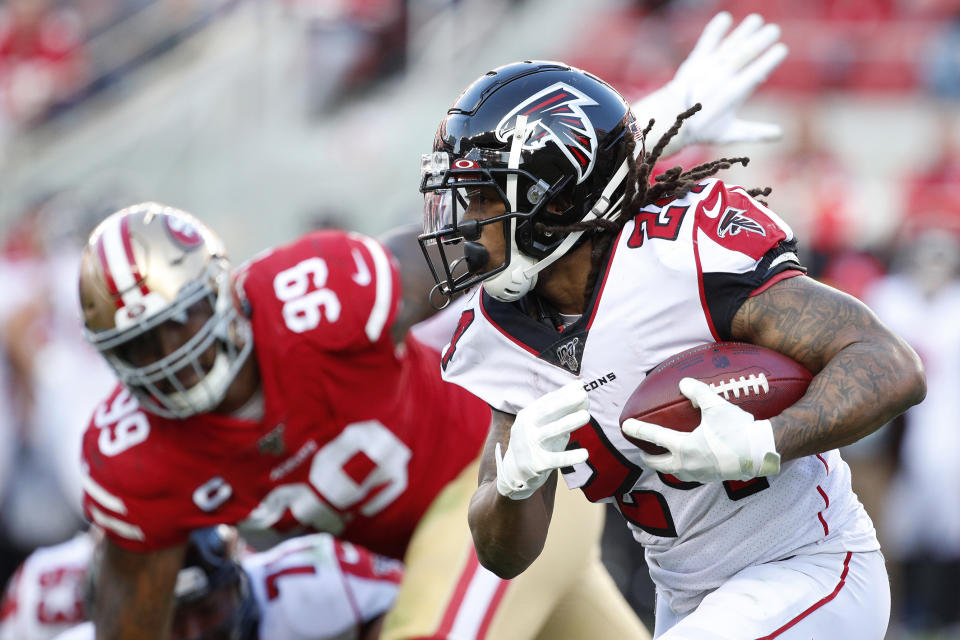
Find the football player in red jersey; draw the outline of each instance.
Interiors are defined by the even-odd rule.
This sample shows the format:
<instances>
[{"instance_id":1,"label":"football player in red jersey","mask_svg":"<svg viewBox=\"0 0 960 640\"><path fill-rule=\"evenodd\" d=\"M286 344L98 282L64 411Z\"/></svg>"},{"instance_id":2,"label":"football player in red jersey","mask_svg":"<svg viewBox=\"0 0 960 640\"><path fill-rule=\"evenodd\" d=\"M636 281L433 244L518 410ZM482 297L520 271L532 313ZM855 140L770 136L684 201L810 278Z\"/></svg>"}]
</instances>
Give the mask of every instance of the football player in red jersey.
<instances>
[{"instance_id":1,"label":"football player in red jersey","mask_svg":"<svg viewBox=\"0 0 960 640\"><path fill-rule=\"evenodd\" d=\"M335 231L313 232L290 244L266 251L234 271L213 231L188 213L154 203L142 203L112 214L93 232L83 254L79 289L86 335L110 363L122 382L95 413L83 440L85 511L107 535L93 616L99 638L167 638L171 596L188 534L194 529L227 521L250 531L294 532L304 528L329 532L385 556L405 560L406 574L394 607L384 622L381 638L459 637L577 637L583 629L569 619L588 621L606 637L646 635L600 562L598 544L603 515L585 501L571 501L557 511L569 523L545 552L553 557L524 580L507 582L478 567L466 522L467 503L476 479L478 456L490 414L487 406L469 393L439 379L439 351L408 334L409 325L421 316L428 288L412 289L404 300L397 263L383 244L363 235ZM387 240L401 246L402 233Z\"/></svg>"},{"instance_id":2,"label":"football player in red jersey","mask_svg":"<svg viewBox=\"0 0 960 640\"><path fill-rule=\"evenodd\" d=\"M870 433L924 397L925 379L919 357L858 301L802 275L792 230L756 197L766 192L727 185L710 176L740 159L723 159L684 171L677 166L650 183L651 169L686 118L695 126L697 105L681 113L666 136L651 136L650 111L630 107L612 87L590 74L558 62L524 61L494 69L470 84L448 111L421 166L425 206L423 248L443 293L473 289L443 360L444 377L485 399L495 410L468 516L481 563L502 577L522 576L558 523L551 521L551 505L567 491L556 491L557 472L593 501L613 501L642 545L658 595L654 638L671 639L837 638L879 640L885 635L890 605L888 581L873 526L850 487L849 470L836 449ZM703 411L700 427L687 434L631 419L619 424L620 409L648 371L678 351L721 340L743 341L772 348L798 361L816 375L803 399L770 420L757 420L692 377L680 382L680 391ZM624 435L660 444L668 453L652 455L634 446Z\"/></svg>"}]
</instances>

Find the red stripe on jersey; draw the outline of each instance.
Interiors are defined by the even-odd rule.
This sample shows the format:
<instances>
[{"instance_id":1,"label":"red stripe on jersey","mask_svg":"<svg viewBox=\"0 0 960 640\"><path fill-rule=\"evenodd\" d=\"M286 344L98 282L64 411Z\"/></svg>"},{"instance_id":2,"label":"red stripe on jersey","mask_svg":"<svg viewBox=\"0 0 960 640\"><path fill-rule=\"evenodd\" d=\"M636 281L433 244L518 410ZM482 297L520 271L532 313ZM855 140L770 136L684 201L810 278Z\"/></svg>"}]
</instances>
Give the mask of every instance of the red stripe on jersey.
<instances>
[{"instance_id":1,"label":"red stripe on jersey","mask_svg":"<svg viewBox=\"0 0 960 640\"><path fill-rule=\"evenodd\" d=\"M496 323L488 313L484 306L483 299L481 296L480 305L480 309L484 316L492 327L493 327L512 342L535 356L539 355L538 351L529 346L512 336L509 332L505 330Z\"/></svg>"},{"instance_id":2,"label":"red stripe on jersey","mask_svg":"<svg viewBox=\"0 0 960 640\"><path fill-rule=\"evenodd\" d=\"M816 454L816 456L822 463L825 467L827 473L829 474L829 468L828 464L821 454Z\"/></svg>"},{"instance_id":3,"label":"red stripe on jersey","mask_svg":"<svg viewBox=\"0 0 960 640\"><path fill-rule=\"evenodd\" d=\"M527 115L552 103L562 98L568 97L564 91L530 108L524 112L524 115Z\"/></svg>"},{"instance_id":4,"label":"red stripe on jersey","mask_svg":"<svg viewBox=\"0 0 960 640\"><path fill-rule=\"evenodd\" d=\"M773 640L808 616L816 610L833 600L845 584L845 579L849 571L849 563L852 556L852 552L847 552L844 562L843 570L838 583L832 593L822 599L778 629L771 634L757 639L758 640Z\"/></svg>"},{"instance_id":5,"label":"red stripe on jersey","mask_svg":"<svg viewBox=\"0 0 960 640\"><path fill-rule=\"evenodd\" d=\"M774 276L752 292L751 292L749 297L755 296L765 291L773 285L783 280L805 274L801 271L797 270L786 270Z\"/></svg>"},{"instance_id":6,"label":"red stripe on jersey","mask_svg":"<svg viewBox=\"0 0 960 640\"><path fill-rule=\"evenodd\" d=\"M477 640L484 640L488 631L494 615L498 607L500 602L504 596L509 585L509 582L502 579L493 596L479 628L477 636Z\"/></svg>"},{"instance_id":7,"label":"red stripe on jersey","mask_svg":"<svg viewBox=\"0 0 960 640\"><path fill-rule=\"evenodd\" d=\"M317 573L316 567L312 565L296 566L288 567L272 572L266 576L265 581L266 591L268 600L275 600L279 595L279 589L277 582L280 577L291 575L312 575Z\"/></svg>"},{"instance_id":8,"label":"red stripe on jersey","mask_svg":"<svg viewBox=\"0 0 960 640\"><path fill-rule=\"evenodd\" d=\"M139 284L141 293L145 295L150 293L149 289L143 281L143 279L138 269L136 261L133 252L131 238L129 230L129 216L124 216L121 220L121 236L126 257L135 283Z\"/></svg>"},{"instance_id":9,"label":"red stripe on jersey","mask_svg":"<svg viewBox=\"0 0 960 640\"><path fill-rule=\"evenodd\" d=\"M479 566L479 562L477 557L475 551L471 550L465 567L455 588L452 596L445 611L440 625L435 636L443 638L447 637L452 628L454 622L465 597L467 590L475 575Z\"/></svg>"},{"instance_id":10,"label":"red stripe on jersey","mask_svg":"<svg viewBox=\"0 0 960 640\"><path fill-rule=\"evenodd\" d=\"M698 238L700 230L699 225L694 225L693 236L693 244L697 273L699 295L702 309L709 329L715 341L720 341L719 335L716 329L706 300L705 291L703 280L703 273L699 250L699 245Z\"/></svg>"},{"instance_id":11,"label":"red stripe on jersey","mask_svg":"<svg viewBox=\"0 0 960 640\"><path fill-rule=\"evenodd\" d=\"M364 621L361 609L351 588L344 570L344 564L341 559L338 563L341 570L339 574L343 590L346 595L352 611L358 630L364 623ZM342 549L340 549L338 544L335 540L336 552L339 561L341 555Z\"/></svg>"},{"instance_id":12,"label":"red stripe on jersey","mask_svg":"<svg viewBox=\"0 0 960 640\"><path fill-rule=\"evenodd\" d=\"M828 497L822 488L818 484L817 489L823 499L825 503L824 509L828 508L830 502ZM829 535L829 529L827 524L824 518L823 519L822 511L818 512L818 517L823 527L825 535Z\"/></svg>"},{"instance_id":13,"label":"red stripe on jersey","mask_svg":"<svg viewBox=\"0 0 960 640\"><path fill-rule=\"evenodd\" d=\"M613 243L604 274L599 287L598 291L594 297L593 306L589 319L586 325L586 330L590 329L595 318L611 268L619 245L623 230L621 229Z\"/></svg>"},{"instance_id":14,"label":"red stripe on jersey","mask_svg":"<svg viewBox=\"0 0 960 640\"><path fill-rule=\"evenodd\" d=\"M125 304L120 296L107 259L102 233L97 243L97 251L103 272L109 295L113 298L117 308L122 308Z\"/></svg>"}]
</instances>

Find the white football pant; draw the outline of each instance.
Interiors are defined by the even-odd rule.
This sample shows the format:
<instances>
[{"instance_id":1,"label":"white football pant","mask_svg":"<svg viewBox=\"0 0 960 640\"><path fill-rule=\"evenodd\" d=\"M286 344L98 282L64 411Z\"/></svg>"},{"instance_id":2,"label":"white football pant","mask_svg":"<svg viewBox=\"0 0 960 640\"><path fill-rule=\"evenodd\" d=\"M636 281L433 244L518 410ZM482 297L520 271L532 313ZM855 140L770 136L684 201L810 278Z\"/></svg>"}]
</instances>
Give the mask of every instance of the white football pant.
<instances>
[{"instance_id":1,"label":"white football pant","mask_svg":"<svg viewBox=\"0 0 960 640\"><path fill-rule=\"evenodd\" d=\"M695 610L684 616L678 616L658 596L654 639L664 640L883 640L889 619L890 607L890 587L883 557L880 551L853 553L799 555L780 561L747 567L707 596Z\"/></svg>"}]
</instances>

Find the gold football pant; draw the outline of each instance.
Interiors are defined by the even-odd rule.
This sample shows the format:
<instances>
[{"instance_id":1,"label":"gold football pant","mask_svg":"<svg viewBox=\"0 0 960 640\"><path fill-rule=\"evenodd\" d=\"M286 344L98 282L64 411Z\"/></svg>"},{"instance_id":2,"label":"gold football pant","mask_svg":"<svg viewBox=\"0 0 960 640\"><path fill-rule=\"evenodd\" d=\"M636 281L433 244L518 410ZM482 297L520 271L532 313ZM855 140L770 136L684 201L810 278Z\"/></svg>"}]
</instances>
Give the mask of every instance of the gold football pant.
<instances>
[{"instance_id":1,"label":"gold football pant","mask_svg":"<svg viewBox=\"0 0 960 640\"><path fill-rule=\"evenodd\" d=\"M408 640L419 638L470 640L582 640L587 638L648 639L649 635L618 590L600 560L599 542L604 520L604 508L585 499L580 491L569 491L560 479L551 526L542 554L523 574L506 582L478 565L467 521L468 502L475 489L479 466L477 461L465 469L433 502L414 534L405 557L405 576L396 601L385 621L380 640Z\"/></svg>"}]
</instances>

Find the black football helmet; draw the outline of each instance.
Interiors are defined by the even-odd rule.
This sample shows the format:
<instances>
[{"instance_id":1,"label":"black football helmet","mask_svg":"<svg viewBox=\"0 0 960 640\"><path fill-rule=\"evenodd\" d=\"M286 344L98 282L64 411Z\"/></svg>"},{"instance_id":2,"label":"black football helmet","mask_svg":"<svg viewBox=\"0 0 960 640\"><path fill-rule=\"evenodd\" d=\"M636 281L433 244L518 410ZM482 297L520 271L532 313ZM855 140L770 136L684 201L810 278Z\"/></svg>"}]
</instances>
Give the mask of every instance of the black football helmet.
<instances>
[{"instance_id":1,"label":"black football helmet","mask_svg":"<svg viewBox=\"0 0 960 640\"><path fill-rule=\"evenodd\" d=\"M441 293L448 296L483 281L486 292L503 301L517 300L536 285L537 273L573 248L583 232L564 233L536 230L537 221L556 228L595 218L611 218L619 214L625 190L629 139L635 139L634 157L643 152L642 134L626 101L616 90L592 74L559 62L526 60L492 70L469 85L448 111L437 132L432 153L422 156L420 190L425 194L424 229L418 240ZM505 213L485 220L463 220L470 190L490 186L504 203ZM501 265L486 265L486 250L475 242L480 236L481 225L502 224L507 256Z\"/></svg>"},{"instance_id":2,"label":"black football helmet","mask_svg":"<svg viewBox=\"0 0 960 640\"><path fill-rule=\"evenodd\" d=\"M228 589L234 593L228 615L214 628L206 629L198 635L191 635L189 639L200 638L204 640L256 640L259 636L260 611L249 584L249 579L236 556L238 541L236 529L225 524L192 531L188 541L183 568L179 571L174 591L175 601L175 637L177 637L177 619L183 611L191 607L201 607L218 591Z\"/></svg>"}]
</instances>

